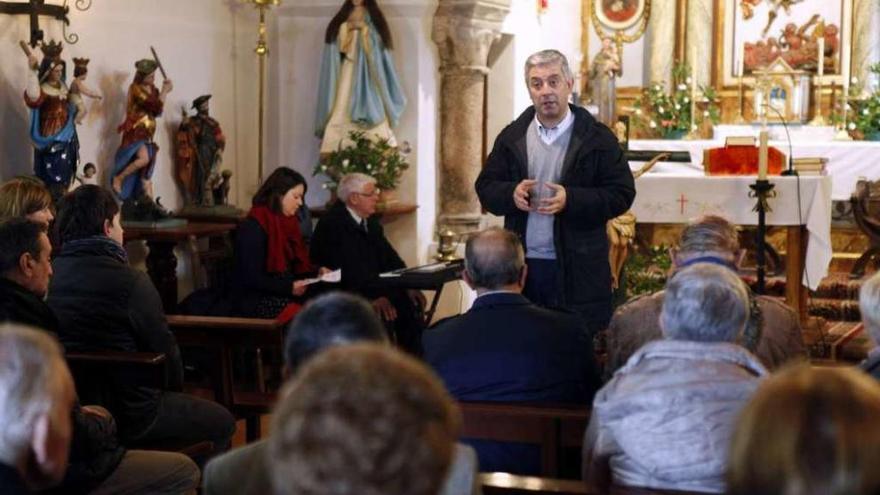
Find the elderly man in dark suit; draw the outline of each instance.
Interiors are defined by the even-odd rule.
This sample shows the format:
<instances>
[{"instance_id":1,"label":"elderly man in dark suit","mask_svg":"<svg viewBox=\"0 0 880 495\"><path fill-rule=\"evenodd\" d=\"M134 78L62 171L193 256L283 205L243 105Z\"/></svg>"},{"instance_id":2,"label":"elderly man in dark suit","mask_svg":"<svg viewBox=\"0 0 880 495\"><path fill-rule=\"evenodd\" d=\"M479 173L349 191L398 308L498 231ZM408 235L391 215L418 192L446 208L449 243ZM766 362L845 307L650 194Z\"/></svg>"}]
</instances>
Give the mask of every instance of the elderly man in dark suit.
<instances>
[{"instance_id":1,"label":"elderly man in dark suit","mask_svg":"<svg viewBox=\"0 0 880 495\"><path fill-rule=\"evenodd\" d=\"M472 236L466 246L464 279L478 294L473 306L466 314L443 320L424 333L425 360L439 373L453 397L465 401L487 401L588 404L599 387L591 340L583 321L577 316L536 306L521 294L527 276L523 248L515 233L498 228L492 228ZM485 442L470 442L477 448L481 467L485 471L535 473L539 470L538 450Z\"/></svg>"},{"instance_id":2,"label":"elderly man in dark suit","mask_svg":"<svg viewBox=\"0 0 880 495\"><path fill-rule=\"evenodd\" d=\"M380 191L374 178L359 172L345 175L340 181L337 190L338 200L316 226L310 246L310 255L312 262L319 266L342 270L341 288L361 295L368 299L400 347L414 354L421 354L421 336L423 325L420 315L425 305L425 299L420 291L382 288L378 274L406 267L405 263L384 235L383 227L375 216Z\"/></svg>"}]
</instances>

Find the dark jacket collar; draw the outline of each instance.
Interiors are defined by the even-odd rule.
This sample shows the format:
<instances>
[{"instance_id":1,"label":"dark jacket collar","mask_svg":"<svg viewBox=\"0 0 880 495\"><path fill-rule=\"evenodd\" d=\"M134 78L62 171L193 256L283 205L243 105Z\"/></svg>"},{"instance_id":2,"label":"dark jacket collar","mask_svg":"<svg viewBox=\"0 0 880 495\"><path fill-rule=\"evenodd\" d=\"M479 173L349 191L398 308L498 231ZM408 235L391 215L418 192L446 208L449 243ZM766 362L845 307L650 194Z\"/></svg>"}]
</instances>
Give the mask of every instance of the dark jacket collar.
<instances>
[{"instance_id":1,"label":"dark jacket collar","mask_svg":"<svg viewBox=\"0 0 880 495\"><path fill-rule=\"evenodd\" d=\"M56 334L58 327L58 321L51 309L43 300L22 286L10 280L0 277L0 321L7 321L35 326Z\"/></svg>"},{"instance_id":2,"label":"dark jacket collar","mask_svg":"<svg viewBox=\"0 0 880 495\"><path fill-rule=\"evenodd\" d=\"M328 216L337 217L340 222L349 229L361 234L365 234L358 223L357 223L348 210L346 205L342 200L337 200L330 208L327 213ZM366 219L368 231L371 233L374 232L375 228L378 224L375 214Z\"/></svg>"},{"instance_id":3,"label":"dark jacket collar","mask_svg":"<svg viewBox=\"0 0 880 495\"><path fill-rule=\"evenodd\" d=\"M478 297L473 304L472 309L477 309L492 308L502 306L527 306L532 304L526 297L519 293L503 292L497 292L499 293L488 294Z\"/></svg>"},{"instance_id":4,"label":"dark jacket collar","mask_svg":"<svg viewBox=\"0 0 880 495\"><path fill-rule=\"evenodd\" d=\"M610 146L617 146L617 141L595 139L597 135L598 122L587 110L570 104L569 109L573 114L575 119L572 128L572 133L561 171L561 177L565 177L568 172L573 165L580 149L583 145L588 144L595 148L603 149ZM511 126L510 130L513 134L515 140L513 144L519 159L522 169L523 176L528 176L528 166L526 136L528 126L532 124L535 118L536 109L532 106L524 111Z\"/></svg>"},{"instance_id":5,"label":"dark jacket collar","mask_svg":"<svg viewBox=\"0 0 880 495\"><path fill-rule=\"evenodd\" d=\"M17 469L11 466L1 463L0 464L0 491L5 495L19 495L32 493L25 484L23 479Z\"/></svg>"}]
</instances>

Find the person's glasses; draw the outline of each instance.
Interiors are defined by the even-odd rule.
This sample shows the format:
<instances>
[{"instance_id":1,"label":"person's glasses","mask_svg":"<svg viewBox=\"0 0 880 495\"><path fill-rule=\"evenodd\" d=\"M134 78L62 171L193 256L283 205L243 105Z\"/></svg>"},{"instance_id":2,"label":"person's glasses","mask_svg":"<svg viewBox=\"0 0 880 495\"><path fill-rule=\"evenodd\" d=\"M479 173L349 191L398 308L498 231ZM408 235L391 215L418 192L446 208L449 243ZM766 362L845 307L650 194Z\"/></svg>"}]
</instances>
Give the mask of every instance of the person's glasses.
<instances>
[{"instance_id":1,"label":"person's glasses","mask_svg":"<svg viewBox=\"0 0 880 495\"><path fill-rule=\"evenodd\" d=\"M381 190L377 187L373 192L369 193L361 192L354 192L354 194L357 194L361 196L370 197L376 197L380 196Z\"/></svg>"}]
</instances>

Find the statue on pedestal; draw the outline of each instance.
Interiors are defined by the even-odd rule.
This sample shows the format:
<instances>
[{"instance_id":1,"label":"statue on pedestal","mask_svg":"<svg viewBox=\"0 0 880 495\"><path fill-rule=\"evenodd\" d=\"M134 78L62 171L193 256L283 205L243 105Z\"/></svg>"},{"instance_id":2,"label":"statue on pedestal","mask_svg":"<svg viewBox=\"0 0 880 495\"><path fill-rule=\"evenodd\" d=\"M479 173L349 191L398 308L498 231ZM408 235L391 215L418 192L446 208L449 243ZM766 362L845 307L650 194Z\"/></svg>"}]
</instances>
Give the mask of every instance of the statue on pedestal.
<instances>
[{"instance_id":1,"label":"statue on pedestal","mask_svg":"<svg viewBox=\"0 0 880 495\"><path fill-rule=\"evenodd\" d=\"M616 109L616 97L615 82L616 78L621 72L620 60L616 46L612 39L606 36L602 38L602 48L594 57L589 74L591 99L593 104L598 107L597 119L610 127L614 124Z\"/></svg>"},{"instance_id":2,"label":"statue on pedestal","mask_svg":"<svg viewBox=\"0 0 880 495\"><path fill-rule=\"evenodd\" d=\"M142 59L135 63L136 72L132 83L129 88L126 107L126 119L117 129L122 135L122 141L117 151L111 182L112 190L126 203L138 203L138 208L123 206L123 214L127 211L138 212L138 217L152 211L154 220L168 215L154 202L151 178L153 174L158 146L153 140L156 127L156 119L162 114L166 97L173 89L172 81L166 78L163 82L161 91L154 85L156 70L160 67L155 59Z\"/></svg>"},{"instance_id":3,"label":"statue on pedestal","mask_svg":"<svg viewBox=\"0 0 880 495\"><path fill-rule=\"evenodd\" d=\"M61 59L62 44L51 41L40 46L44 56L40 63L24 41L21 45L27 56L30 69L24 97L25 104L31 109L30 135L34 149L34 174L44 182L54 198L59 198L68 188L75 174L79 155L79 146L75 123L77 109L71 99L65 80L66 63Z\"/></svg>"},{"instance_id":4,"label":"statue on pedestal","mask_svg":"<svg viewBox=\"0 0 880 495\"><path fill-rule=\"evenodd\" d=\"M220 172L220 166L225 145L225 139L219 123L209 115L209 101L212 95L203 95L193 100L192 107L198 112L191 118L183 110L183 119L177 132L176 147L177 176L184 192L186 206L211 206L215 204L214 190L221 186L223 179Z\"/></svg>"},{"instance_id":5,"label":"statue on pedestal","mask_svg":"<svg viewBox=\"0 0 880 495\"><path fill-rule=\"evenodd\" d=\"M333 18L327 28L320 75L315 127L317 136L322 138L320 153L326 154L351 145L350 131L361 131L375 141L387 139L391 145L396 147L397 143L391 127L396 126L406 104L406 100L389 51L392 47L391 34L384 16L375 0L345 0L341 8Z\"/></svg>"}]
</instances>

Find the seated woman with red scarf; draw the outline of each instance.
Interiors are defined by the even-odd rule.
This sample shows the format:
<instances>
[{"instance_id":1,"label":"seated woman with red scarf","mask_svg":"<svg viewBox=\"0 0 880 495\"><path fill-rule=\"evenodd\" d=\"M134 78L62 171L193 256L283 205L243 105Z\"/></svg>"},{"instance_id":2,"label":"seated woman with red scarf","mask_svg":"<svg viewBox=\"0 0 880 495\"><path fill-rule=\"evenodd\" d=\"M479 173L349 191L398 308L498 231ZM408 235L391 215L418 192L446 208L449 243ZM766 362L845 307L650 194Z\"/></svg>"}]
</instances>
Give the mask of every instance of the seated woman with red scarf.
<instances>
[{"instance_id":1,"label":"seated woman with red scarf","mask_svg":"<svg viewBox=\"0 0 880 495\"><path fill-rule=\"evenodd\" d=\"M310 261L307 247L303 238L296 211L302 206L306 188L305 179L301 174L287 167L279 167L267 178L252 200L252 207L247 217L238 228L236 237L234 285L233 290L236 313L243 316L263 318L275 318L282 314L292 316L298 306L315 292L314 287L305 285L305 279L315 276L319 271Z\"/></svg>"}]
</instances>

